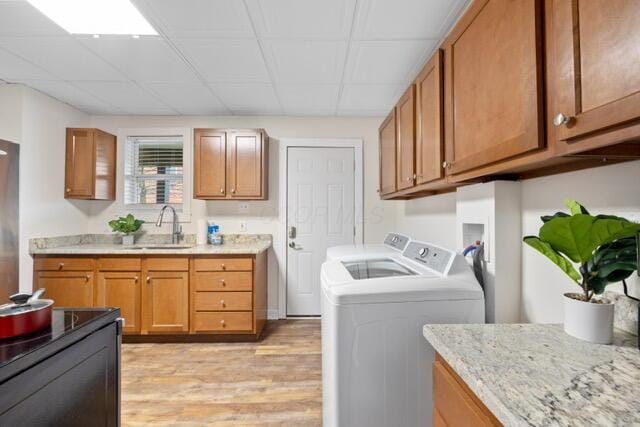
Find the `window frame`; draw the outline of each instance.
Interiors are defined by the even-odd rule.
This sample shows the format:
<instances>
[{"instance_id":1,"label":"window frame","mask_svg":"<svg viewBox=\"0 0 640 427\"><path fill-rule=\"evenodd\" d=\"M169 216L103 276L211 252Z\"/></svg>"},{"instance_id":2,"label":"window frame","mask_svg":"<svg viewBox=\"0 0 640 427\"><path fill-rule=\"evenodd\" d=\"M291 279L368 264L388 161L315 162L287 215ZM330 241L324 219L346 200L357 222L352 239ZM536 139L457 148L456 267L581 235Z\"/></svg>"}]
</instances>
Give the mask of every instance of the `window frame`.
<instances>
[{"instance_id":1,"label":"window frame","mask_svg":"<svg viewBox=\"0 0 640 427\"><path fill-rule=\"evenodd\" d=\"M183 141L183 200L182 204L170 204L176 209L179 218L179 222L184 223L191 222L192 182L192 130L189 128L131 128L127 129L119 129L118 134L118 175L121 180L117 187L117 197L120 201L124 210L133 214L140 219L147 221L156 221L160 208L164 205L158 204L126 204L125 195L126 178L125 171L127 159L127 146L129 138L154 136L159 137L182 137Z\"/></svg>"}]
</instances>

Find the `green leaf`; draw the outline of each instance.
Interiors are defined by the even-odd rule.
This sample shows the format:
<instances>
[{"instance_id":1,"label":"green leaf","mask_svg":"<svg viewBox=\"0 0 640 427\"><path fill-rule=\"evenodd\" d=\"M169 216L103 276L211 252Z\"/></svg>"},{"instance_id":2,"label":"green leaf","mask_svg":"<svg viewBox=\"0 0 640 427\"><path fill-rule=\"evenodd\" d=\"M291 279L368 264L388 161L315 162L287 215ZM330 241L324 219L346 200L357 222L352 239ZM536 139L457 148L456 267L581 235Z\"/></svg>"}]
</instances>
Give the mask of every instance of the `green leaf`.
<instances>
[{"instance_id":1,"label":"green leaf","mask_svg":"<svg viewBox=\"0 0 640 427\"><path fill-rule=\"evenodd\" d=\"M566 199L565 200L565 205L569 208L572 215L583 214L589 215L589 213L586 208L576 201L568 198Z\"/></svg>"},{"instance_id":2,"label":"green leaf","mask_svg":"<svg viewBox=\"0 0 640 427\"><path fill-rule=\"evenodd\" d=\"M549 215L543 216L542 215L541 220L545 223L557 217L569 217L570 215L563 212L558 212L553 215Z\"/></svg>"},{"instance_id":3,"label":"green leaf","mask_svg":"<svg viewBox=\"0 0 640 427\"><path fill-rule=\"evenodd\" d=\"M573 280L580 285L581 276L575 268L563 255L559 253L548 243L543 241L536 236L527 236L523 238L524 242L544 255L554 263Z\"/></svg>"},{"instance_id":4,"label":"green leaf","mask_svg":"<svg viewBox=\"0 0 640 427\"><path fill-rule=\"evenodd\" d=\"M556 217L545 223L540 230L540 239L550 244L553 249L564 254L573 261L581 264L585 263L591 259L595 250L600 246L618 239L634 236L640 229L640 224L633 223L617 219L599 218L584 214L575 214L570 217Z\"/></svg>"}]
</instances>

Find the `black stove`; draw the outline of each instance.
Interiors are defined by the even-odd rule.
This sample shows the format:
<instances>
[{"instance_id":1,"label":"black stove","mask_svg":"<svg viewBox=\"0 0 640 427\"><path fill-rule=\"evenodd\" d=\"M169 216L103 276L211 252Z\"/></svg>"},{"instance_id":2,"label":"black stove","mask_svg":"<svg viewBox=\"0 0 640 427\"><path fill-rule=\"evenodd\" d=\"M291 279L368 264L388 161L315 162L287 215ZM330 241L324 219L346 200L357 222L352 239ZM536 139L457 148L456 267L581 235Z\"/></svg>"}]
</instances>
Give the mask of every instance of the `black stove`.
<instances>
[{"instance_id":1,"label":"black stove","mask_svg":"<svg viewBox=\"0 0 640 427\"><path fill-rule=\"evenodd\" d=\"M116 311L116 309L104 308L106 309L92 309L56 308L52 310L52 322L50 327L24 336L7 339L0 339L0 368L13 362L22 357L40 349L80 329L94 321L109 315Z\"/></svg>"}]
</instances>

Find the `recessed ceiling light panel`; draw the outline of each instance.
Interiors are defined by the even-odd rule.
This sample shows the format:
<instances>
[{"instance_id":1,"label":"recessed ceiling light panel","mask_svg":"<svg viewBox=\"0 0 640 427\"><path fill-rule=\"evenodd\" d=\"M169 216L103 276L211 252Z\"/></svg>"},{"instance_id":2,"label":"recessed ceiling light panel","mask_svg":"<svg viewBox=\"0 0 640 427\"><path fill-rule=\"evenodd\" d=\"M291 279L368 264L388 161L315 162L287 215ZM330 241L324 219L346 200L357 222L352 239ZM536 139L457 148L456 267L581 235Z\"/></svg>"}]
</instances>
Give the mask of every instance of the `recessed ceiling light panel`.
<instances>
[{"instance_id":1,"label":"recessed ceiling light panel","mask_svg":"<svg viewBox=\"0 0 640 427\"><path fill-rule=\"evenodd\" d=\"M129 0L28 0L28 2L68 32L74 34L130 35L157 35L156 31Z\"/></svg>"}]
</instances>

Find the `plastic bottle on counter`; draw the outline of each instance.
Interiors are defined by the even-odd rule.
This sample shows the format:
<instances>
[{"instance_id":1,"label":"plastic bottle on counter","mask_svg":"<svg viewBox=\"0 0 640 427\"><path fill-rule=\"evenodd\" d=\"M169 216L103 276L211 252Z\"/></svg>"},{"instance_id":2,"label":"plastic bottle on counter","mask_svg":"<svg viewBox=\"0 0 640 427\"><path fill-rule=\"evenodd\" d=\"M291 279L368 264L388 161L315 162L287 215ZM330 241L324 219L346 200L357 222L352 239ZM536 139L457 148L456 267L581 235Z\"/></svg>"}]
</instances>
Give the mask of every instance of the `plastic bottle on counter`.
<instances>
[{"instance_id":1,"label":"plastic bottle on counter","mask_svg":"<svg viewBox=\"0 0 640 427\"><path fill-rule=\"evenodd\" d=\"M207 220L207 232L206 234L208 243L211 244L213 244L214 227L216 227L216 224L211 220Z\"/></svg>"},{"instance_id":2,"label":"plastic bottle on counter","mask_svg":"<svg viewBox=\"0 0 640 427\"><path fill-rule=\"evenodd\" d=\"M219 231L219 226L214 224L213 229L213 233L212 238L209 242L213 245L222 245L223 243L223 239L222 235Z\"/></svg>"}]
</instances>

